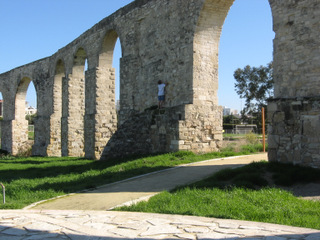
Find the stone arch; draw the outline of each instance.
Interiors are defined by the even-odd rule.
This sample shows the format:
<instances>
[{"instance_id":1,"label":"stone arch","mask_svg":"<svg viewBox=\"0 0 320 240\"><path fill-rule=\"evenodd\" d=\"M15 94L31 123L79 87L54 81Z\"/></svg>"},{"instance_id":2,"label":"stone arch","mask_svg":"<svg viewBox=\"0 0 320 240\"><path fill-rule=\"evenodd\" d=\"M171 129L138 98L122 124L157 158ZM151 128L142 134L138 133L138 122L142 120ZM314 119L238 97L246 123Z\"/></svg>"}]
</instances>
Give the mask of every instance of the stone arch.
<instances>
[{"instance_id":1,"label":"stone arch","mask_svg":"<svg viewBox=\"0 0 320 240\"><path fill-rule=\"evenodd\" d=\"M193 44L194 48L193 83L194 94L193 99L194 103L206 101L207 102L211 102L215 105L218 105L218 99L217 95L218 87L219 48L221 32L222 32L223 25L231 7L236 0L227 0L223 1L211 0L206 0L203 5L198 20L195 31L194 42Z\"/></svg>"},{"instance_id":2,"label":"stone arch","mask_svg":"<svg viewBox=\"0 0 320 240\"><path fill-rule=\"evenodd\" d=\"M15 119L17 120L24 119L25 115L25 108L26 96L29 85L31 81L31 79L27 77L23 77L25 78L22 78L18 86L15 99Z\"/></svg>"},{"instance_id":3,"label":"stone arch","mask_svg":"<svg viewBox=\"0 0 320 240\"><path fill-rule=\"evenodd\" d=\"M216 106L218 103L217 95L218 85L218 65L219 43L223 24L230 8L235 0L215 1L217 0L206 0L203 5L198 21L195 32L194 41L194 55L193 88L195 89L193 99L193 101L196 105L198 101L202 101L210 102Z\"/></svg>"},{"instance_id":4,"label":"stone arch","mask_svg":"<svg viewBox=\"0 0 320 240\"><path fill-rule=\"evenodd\" d=\"M52 156L61 156L61 130L62 132L61 126L62 110L63 104L62 106L63 92L63 83L66 77L66 71L64 61L60 59L56 62L53 83L53 108L52 113L50 117L50 143L47 150L47 155Z\"/></svg>"},{"instance_id":5,"label":"stone arch","mask_svg":"<svg viewBox=\"0 0 320 240\"><path fill-rule=\"evenodd\" d=\"M26 104L26 97L28 88L31 82L31 78L27 77L23 77L19 83L16 93L14 106L15 106L14 116L15 116L13 121L12 122L12 154L16 155L24 152L28 150L32 147L32 143L28 141L28 122L25 118Z\"/></svg>"},{"instance_id":6,"label":"stone arch","mask_svg":"<svg viewBox=\"0 0 320 240\"><path fill-rule=\"evenodd\" d=\"M195 29L193 43L193 107L186 111L191 111L190 115L195 114L197 117L199 114L197 125L199 130L195 131L191 129L197 142L200 142L196 148L191 150L206 152L211 151L215 151L221 147L222 137L222 110L218 103L218 86L219 50L220 38L224 22L235 0L227 0L223 1L211 0L207 0L202 4L201 8Z\"/></svg>"},{"instance_id":7,"label":"stone arch","mask_svg":"<svg viewBox=\"0 0 320 240\"><path fill-rule=\"evenodd\" d=\"M113 56L113 54L116 42L119 37L117 32L114 30L109 30L104 37L102 44L101 49L99 56L99 66L112 66Z\"/></svg>"},{"instance_id":8,"label":"stone arch","mask_svg":"<svg viewBox=\"0 0 320 240\"><path fill-rule=\"evenodd\" d=\"M113 61L113 55L116 42L119 37L116 31L112 30L107 32L102 40L98 61L98 67L93 74L93 70L89 70L88 75L90 82L88 85L88 95L86 98L86 119L85 117L86 124L85 133L86 145L86 158L92 158L99 159L105 146L115 131L117 126L117 117L115 97L115 70L112 65Z\"/></svg>"}]
</instances>

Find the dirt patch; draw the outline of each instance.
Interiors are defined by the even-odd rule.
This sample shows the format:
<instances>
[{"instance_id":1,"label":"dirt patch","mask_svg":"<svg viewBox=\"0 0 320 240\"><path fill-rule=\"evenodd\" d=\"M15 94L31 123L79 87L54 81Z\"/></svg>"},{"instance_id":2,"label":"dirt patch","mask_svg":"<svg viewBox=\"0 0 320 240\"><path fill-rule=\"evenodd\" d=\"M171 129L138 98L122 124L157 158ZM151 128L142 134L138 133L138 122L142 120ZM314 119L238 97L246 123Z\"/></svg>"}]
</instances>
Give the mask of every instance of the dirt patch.
<instances>
[{"instance_id":1,"label":"dirt patch","mask_svg":"<svg viewBox=\"0 0 320 240\"><path fill-rule=\"evenodd\" d=\"M268 181L269 185L269 186L273 186L277 188L278 188L291 192L294 196L309 200L319 200L320 202L320 180L319 182L303 184L299 183L292 186L288 187L283 186L275 185L273 181L272 174L272 173L267 172L264 176L264 178Z\"/></svg>"},{"instance_id":2,"label":"dirt patch","mask_svg":"<svg viewBox=\"0 0 320 240\"><path fill-rule=\"evenodd\" d=\"M318 183L299 184L289 187L279 187L282 189L292 192L295 196L300 197L304 199L311 200L316 200L320 201L320 182L316 182Z\"/></svg>"}]
</instances>

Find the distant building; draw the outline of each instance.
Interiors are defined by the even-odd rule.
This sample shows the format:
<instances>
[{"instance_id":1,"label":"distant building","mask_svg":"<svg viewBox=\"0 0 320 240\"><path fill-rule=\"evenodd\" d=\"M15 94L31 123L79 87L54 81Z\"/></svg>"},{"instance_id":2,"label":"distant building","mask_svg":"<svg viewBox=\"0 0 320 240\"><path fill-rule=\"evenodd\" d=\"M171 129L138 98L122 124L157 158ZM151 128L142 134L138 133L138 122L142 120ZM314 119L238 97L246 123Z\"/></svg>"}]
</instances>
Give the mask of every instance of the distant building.
<instances>
[{"instance_id":1,"label":"distant building","mask_svg":"<svg viewBox=\"0 0 320 240\"><path fill-rule=\"evenodd\" d=\"M25 114L28 115L33 115L37 113L37 109L31 106L28 106L28 102L26 102Z\"/></svg>"},{"instance_id":2,"label":"distant building","mask_svg":"<svg viewBox=\"0 0 320 240\"><path fill-rule=\"evenodd\" d=\"M253 124L243 124L241 125L236 125L235 132L235 134L244 134L253 133L257 132L257 125Z\"/></svg>"},{"instance_id":3,"label":"distant building","mask_svg":"<svg viewBox=\"0 0 320 240\"><path fill-rule=\"evenodd\" d=\"M238 110L233 109L225 107L224 105L223 108L223 116L234 115L234 116L238 115Z\"/></svg>"}]
</instances>

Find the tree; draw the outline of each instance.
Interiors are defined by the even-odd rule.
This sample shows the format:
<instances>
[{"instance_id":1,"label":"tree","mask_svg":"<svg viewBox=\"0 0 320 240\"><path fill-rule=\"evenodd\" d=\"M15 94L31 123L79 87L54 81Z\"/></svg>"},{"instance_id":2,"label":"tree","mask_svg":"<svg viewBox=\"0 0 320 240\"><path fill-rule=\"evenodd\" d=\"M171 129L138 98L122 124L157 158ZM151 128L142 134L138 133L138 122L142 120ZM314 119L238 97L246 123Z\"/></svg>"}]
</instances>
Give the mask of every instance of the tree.
<instances>
[{"instance_id":1,"label":"tree","mask_svg":"<svg viewBox=\"0 0 320 240\"><path fill-rule=\"evenodd\" d=\"M37 116L36 112L35 114L29 115L25 115L25 119L28 120L28 125L34 125L34 121Z\"/></svg>"},{"instance_id":2,"label":"tree","mask_svg":"<svg viewBox=\"0 0 320 240\"><path fill-rule=\"evenodd\" d=\"M234 73L234 77L236 81L235 85L235 89L237 93L241 98L245 99L245 106L241 113L243 115L249 115L257 117L262 107L266 108L267 104L267 99L273 96L274 81L273 80L273 64L271 61L267 66L253 67L247 66L243 69L237 69Z\"/></svg>"},{"instance_id":3,"label":"tree","mask_svg":"<svg viewBox=\"0 0 320 240\"><path fill-rule=\"evenodd\" d=\"M226 124L240 124L240 119L237 117L233 115L225 115L227 116L223 116L223 123Z\"/></svg>"}]
</instances>

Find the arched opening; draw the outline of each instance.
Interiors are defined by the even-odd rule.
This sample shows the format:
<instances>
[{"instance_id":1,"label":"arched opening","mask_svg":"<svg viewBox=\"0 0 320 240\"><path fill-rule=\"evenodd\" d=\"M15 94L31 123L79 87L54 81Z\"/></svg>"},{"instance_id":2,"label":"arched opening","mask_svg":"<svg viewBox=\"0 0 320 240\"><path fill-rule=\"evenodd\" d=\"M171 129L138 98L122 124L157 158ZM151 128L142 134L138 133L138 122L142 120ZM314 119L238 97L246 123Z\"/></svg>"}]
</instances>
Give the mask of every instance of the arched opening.
<instances>
[{"instance_id":1,"label":"arched opening","mask_svg":"<svg viewBox=\"0 0 320 240\"><path fill-rule=\"evenodd\" d=\"M96 133L94 137L95 146L94 149L95 158L99 159L107 143L117 128L118 118L117 113L120 109L120 64L121 50L120 41L117 32L112 30L107 32L102 42L101 50L99 56L99 66L97 70L96 87L96 95L98 96L95 100L96 115L95 130Z\"/></svg>"},{"instance_id":2,"label":"arched opening","mask_svg":"<svg viewBox=\"0 0 320 240\"><path fill-rule=\"evenodd\" d=\"M51 116L50 117L50 144L48 147L47 154L50 156L61 156L61 134L62 128L61 130L62 108L62 99L63 79L64 81L66 76L65 73L65 67L64 63L61 59L57 61L55 70L53 90L53 111Z\"/></svg>"},{"instance_id":3,"label":"arched opening","mask_svg":"<svg viewBox=\"0 0 320 240\"><path fill-rule=\"evenodd\" d=\"M200 13L195 31L193 46L194 47L193 66L193 104L199 108L198 113L206 119L205 126L202 121L198 121L199 129L204 129L195 133L202 145L205 151L214 151L221 148L221 143L223 138L222 133L222 110L218 103L219 67L219 62L220 42L221 32L230 9L234 2L238 4L244 4L245 1L226 0L222 1L212 0L206 0L203 5L202 9ZM247 33L242 31L235 31L241 29L240 25L238 29L234 29L228 37L235 41L239 39L238 35ZM233 72L240 67L245 67L240 65L231 70L230 76L232 83L226 86L234 91ZM245 53L238 56L233 52L229 53L232 58L245 58ZM240 19L244 15L250 15L249 11L242 10L241 15L236 17ZM225 95L220 98L230 98L232 102L237 102L239 98L234 99L229 95ZM253 11L257 11L254 7L253 1L247 1L252 4L247 8ZM255 13L250 20L253 21L257 14ZM240 48L250 48L250 44L248 47L238 46ZM223 65L231 65L227 62L223 62ZM251 29L252 34L257 30ZM205 145L209 141L209 148ZM211 129L207 132L205 129ZM257 3L262 1L254 1ZM270 11L270 4L268 8ZM250 64L249 62L244 65Z\"/></svg>"},{"instance_id":4,"label":"arched opening","mask_svg":"<svg viewBox=\"0 0 320 240\"><path fill-rule=\"evenodd\" d=\"M122 51L121 46L120 39L118 38L115 45L113 57L113 67L115 70L115 95L116 107L116 111L119 112L120 110L120 60L122 56Z\"/></svg>"},{"instance_id":5,"label":"arched opening","mask_svg":"<svg viewBox=\"0 0 320 240\"><path fill-rule=\"evenodd\" d=\"M115 105L119 107L120 107L120 61L122 54L122 52L120 40L116 31L112 30L107 33L102 44L102 48L101 52L99 56L99 66L100 68L109 69L110 75L108 76L109 78L109 82L113 84L114 81L113 91L114 89L114 97ZM115 78L114 79L110 76L115 76ZM105 81L108 81L107 77Z\"/></svg>"},{"instance_id":6,"label":"arched opening","mask_svg":"<svg viewBox=\"0 0 320 240\"><path fill-rule=\"evenodd\" d=\"M218 92L218 63L220 35L222 27L230 7L234 0L217 1L213 0L206 0L200 15L196 29L194 40L194 72L193 83L194 95L193 100L194 104L203 104L209 102L214 105L218 105L217 90Z\"/></svg>"},{"instance_id":7,"label":"arched opening","mask_svg":"<svg viewBox=\"0 0 320 240\"><path fill-rule=\"evenodd\" d=\"M273 60L273 43L274 33L272 29L272 14L270 5L268 0L262 0L258 1L252 0L240 1L242 0L236 0L231 7L229 12L223 25L220 42L219 51L219 89L218 91L219 105L224 106L226 110L225 114L231 115L239 117L240 112L244 106L245 100L239 97L235 90L235 80L233 75L236 69L240 68L242 69L249 64L252 67L266 66Z\"/></svg>"},{"instance_id":8,"label":"arched opening","mask_svg":"<svg viewBox=\"0 0 320 240\"><path fill-rule=\"evenodd\" d=\"M194 43L194 72L196 81L194 83L195 94L194 99L196 101L202 96L201 100L210 101L218 105L218 84L219 86L219 105L232 104L232 106L239 102L237 108L240 109L241 102L234 89L234 80L233 73L238 68L242 68L249 64L256 65L264 65L268 63L272 60L272 40L274 36L272 29L272 24L271 9L268 0L261 1L249 0L245 1L239 0L228 0L224 1L206 0L199 18Z\"/></svg>"},{"instance_id":9,"label":"arched opening","mask_svg":"<svg viewBox=\"0 0 320 240\"><path fill-rule=\"evenodd\" d=\"M21 79L18 87L15 99L15 120L13 124L13 132L14 138L13 151L12 149L13 154L24 154L30 150L34 142L34 119L36 115L36 92L33 84L30 78L26 77ZM29 99L30 103L27 101Z\"/></svg>"},{"instance_id":10,"label":"arched opening","mask_svg":"<svg viewBox=\"0 0 320 240\"><path fill-rule=\"evenodd\" d=\"M27 90L26 99L26 114L25 118L28 122L28 140L34 141L34 133L35 135L34 127L34 123L35 119L37 116L37 96L36 92L35 87L32 81L31 81Z\"/></svg>"}]
</instances>

